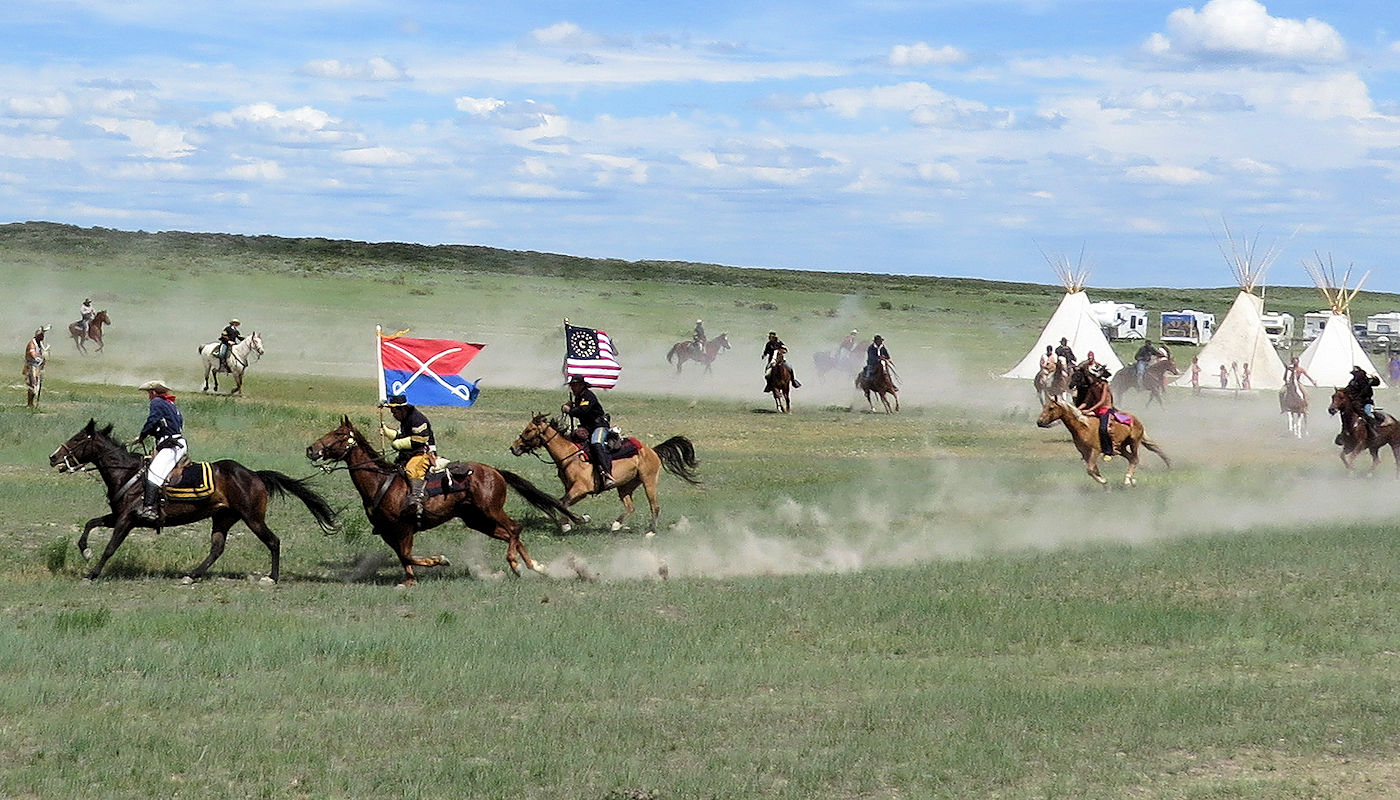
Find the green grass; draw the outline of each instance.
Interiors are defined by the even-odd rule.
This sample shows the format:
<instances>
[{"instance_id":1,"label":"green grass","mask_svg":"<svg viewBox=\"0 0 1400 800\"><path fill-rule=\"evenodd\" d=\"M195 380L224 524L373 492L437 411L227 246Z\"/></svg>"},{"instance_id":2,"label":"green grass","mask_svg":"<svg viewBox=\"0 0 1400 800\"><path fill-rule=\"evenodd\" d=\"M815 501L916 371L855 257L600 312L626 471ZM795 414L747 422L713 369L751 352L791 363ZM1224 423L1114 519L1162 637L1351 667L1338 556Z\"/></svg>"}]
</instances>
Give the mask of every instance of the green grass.
<instances>
[{"instance_id":1,"label":"green grass","mask_svg":"<svg viewBox=\"0 0 1400 800\"><path fill-rule=\"evenodd\" d=\"M1285 439L1272 397L1168 397L1169 409L1143 414L1177 467L1145 460L1136 491L1092 487L1060 429L1036 429L1029 387L988 377L1018 360L1060 294L1046 287L926 279L731 271L696 264L658 276L654 267L602 262L586 288L564 278L578 263L531 254L8 226L0 231L0 259L21 289L15 330L89 292L114 309L107 354L81 358L57 341L39 414L8 401L0 410L0 796L25 798L178 796L482 798L1296 798L1369 796L1395 781L1400 732L1393 482L1344 479L1319 414L1310 440ZM299 503L275 500L268 519L283 541L283 582L260 586L267 551L240 525L209 579L186 587L177 580L208 551L208 525L133 534L95 583L73 543L83 521L106 510L95 478L50 472L48 454L93 417L129 438L144 417L144 396L131 387L155 372L175 383L197 458L235 458L251 467L312 476L302 450L346 413L365 428L375 420L369 327L414 325L423 335L481 335L483 399L476 409L431 411L444 453L512 469L556 492L553 467L506 450L532 412L558 407L558 324L565 315L604 325L626 344L627 381L604 399L628 432L652 441L683 433L697 442L704 487L662 476L662 527L655 539L606 532L617 501L596 497L581 507L595 523L567 537L515 498L507 509L526 522L525 542L551 575L507 577L501 544L451 525L418 535L417 551L450 555L453 567L419 570L420 585L403 592L386 546L371 535L344 473L319 476L314 484L344 510L342 532L323 537ZM847 387L810 376L791 417L771 414L755 383L758 346L724 355L712 377L672 376L661 355L698 317L748 343L777 323L791 342L830 347L850 327L885 333L907 382L900 416L851 411ZM192 349L231 314L254 319L270 342L241 399L202 395ZM1215 308L1233 293L1143 290L1124 300Z\"/></svg>"}]
</instances>

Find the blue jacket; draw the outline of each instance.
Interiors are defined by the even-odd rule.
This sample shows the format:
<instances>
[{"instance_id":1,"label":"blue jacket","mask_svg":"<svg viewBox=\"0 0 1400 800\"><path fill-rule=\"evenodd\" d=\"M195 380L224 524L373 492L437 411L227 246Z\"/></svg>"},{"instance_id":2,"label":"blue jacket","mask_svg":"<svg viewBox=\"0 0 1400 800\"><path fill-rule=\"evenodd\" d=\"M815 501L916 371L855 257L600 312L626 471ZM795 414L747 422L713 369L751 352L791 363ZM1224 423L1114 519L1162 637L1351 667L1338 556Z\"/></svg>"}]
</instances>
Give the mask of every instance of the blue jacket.
<instances>
[{"instance_id":1,"label":"blue jacket","mask_svg":"<svg viewBox=\"0 0 1400 800\"><path fill-rule=\"evenodd\" d=\"M183 421L182 415L173 401L165 396L158 395L150 400L149 413L145 424L140 432L140 437L154 436L156 449L175 445L175 439L182 437Z\"/></svg>"}]
</instances>

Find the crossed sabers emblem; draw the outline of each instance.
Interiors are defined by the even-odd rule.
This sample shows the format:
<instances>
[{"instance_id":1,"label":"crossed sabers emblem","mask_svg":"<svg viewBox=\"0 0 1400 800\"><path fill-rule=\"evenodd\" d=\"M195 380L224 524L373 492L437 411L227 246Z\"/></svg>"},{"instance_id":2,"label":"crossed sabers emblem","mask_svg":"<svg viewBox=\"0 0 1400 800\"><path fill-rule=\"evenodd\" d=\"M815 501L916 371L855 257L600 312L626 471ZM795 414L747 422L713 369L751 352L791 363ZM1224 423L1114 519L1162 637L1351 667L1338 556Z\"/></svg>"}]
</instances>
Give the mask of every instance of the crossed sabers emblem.
<instances>
[{"instance_id":1,"label":"crossed sabers emblem","mask_svg":"<svg viewBox=\"0 0 1400 800\"><path fill-rule=\"evenodd\" d=\"M470 401L470 390L465 386L449 384L430 367L434 362L449 355L463 351L462 347L453 347L447 348L429 358L425 361L421 360L414 354L390 341L385 341L384 345L395 350L418 364L416 371L405 380L401 382L395 380L391 385L391 394L405 394L407 390L419 376L429 376L452 394L465 401Z\"/></svg>"}]
</instances>

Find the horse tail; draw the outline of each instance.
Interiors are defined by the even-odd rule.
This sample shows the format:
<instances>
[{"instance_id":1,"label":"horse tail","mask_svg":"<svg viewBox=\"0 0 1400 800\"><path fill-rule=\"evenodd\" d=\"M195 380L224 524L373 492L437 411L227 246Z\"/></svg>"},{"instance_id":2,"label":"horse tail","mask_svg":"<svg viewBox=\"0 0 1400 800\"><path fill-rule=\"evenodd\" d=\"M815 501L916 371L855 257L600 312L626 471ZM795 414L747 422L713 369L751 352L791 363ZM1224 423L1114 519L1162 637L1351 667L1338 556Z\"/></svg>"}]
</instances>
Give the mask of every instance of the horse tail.
<instances>
[{"instance_id":1,"label":"horse tail","mask_svg":"<svg viewBox=\"0 0 1400 800\"><path fill-rule=\"evenodd\" d=\"M507 470L498 470L509 486L514 489L531 505L541 511L558 513L574 524L580 524L584 521L572 512L557 499L543 491L522 476Z\"/></svg>"},{"instance_id":2,"label":"horse tail","mask_svg":"<svg viewBox=\"0 0 1400 800\"><path fill-rule=\"evenodd\" d=\"M1160 457L1169 470L1172 465L1170 460L1163 450L1155 443L1144 437L1140 442L1143 447L1156 454Z\"/></svg>"},{"instance_id":3,"label":"horse tail","mask_svg":"<svg viewBox=\"0 0 1400 800\"><path fill-rule=\"evenodd\" d=\"M684 436L674 436L653 448L666 471L696 486L702 485L695 471L699 463L692 442Z\"/></svg>"},{"instance_id":4,"label":"horse tail","mask_svg":"<svg viewBox=\"0 0 1400 800\"><path fill-rule=\"evenodd\" d=\"M278 496L290 494L302 501L324 533L331 533L337 530L336 513L325 499L309 486L310 479L297 479L273 470L258 470L254 474L259 478L270 494Z\"/></svg>"},{"instance_id":5,"label":"horse tail","mask_svg":"<svg viewBox=\"0 0 1400 800\"><path fill-rule=\"evenodd\" d=\"M681 344L677 343L669 350L666 356L668 363L672 363L673 359L679 348Z\"/></svg>"}]
</instances>

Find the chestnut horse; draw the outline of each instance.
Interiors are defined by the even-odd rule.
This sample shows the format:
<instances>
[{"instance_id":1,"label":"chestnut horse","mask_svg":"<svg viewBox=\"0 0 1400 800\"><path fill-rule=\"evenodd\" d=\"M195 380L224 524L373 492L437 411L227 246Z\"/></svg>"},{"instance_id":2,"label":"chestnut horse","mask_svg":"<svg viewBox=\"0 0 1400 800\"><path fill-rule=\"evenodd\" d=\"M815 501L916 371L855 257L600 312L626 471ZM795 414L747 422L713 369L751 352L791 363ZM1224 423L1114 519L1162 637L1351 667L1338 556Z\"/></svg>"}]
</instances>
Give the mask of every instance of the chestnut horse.
<instances>
[{"instance_id":1,"label":"chestnut horse","mask_svg":"<svg viewBox=\"0 0 1400 800\"><path fill-rule=\"evenodd\" d=\"M870 410L874 412L872 392L878 395L887 413L892 413L899 410L898 387L895 385L892 370L887 362L881 361L874 369L871 375L867 377L864 370L856 375L855 382L856 388L863 391ZM890 398L895 401L891 408Z\"/></svg>"},{"instance_id":2,"label":"chestnut horse","mask_svg":"<svg viewBox=\"0 0 1400 800\"><path fill-rule=\"evenodd\" d=\"M374 533L382 538L397 555L405 573L400 586L416 584L413 567L449 566L447 557L440 555L425 557L412 555L415 532L432 529L454 518L460 519L470 528L507 543L506 562L515 575L520 575L520 559L531 569L544 575L544 568L530 556L519 535L523 526L503 510L508 487L514 489L535 508L579 522L569 510L523 477L479 463L466 462L471 471L465 489L425 498L421 517L405 509L410 493L409 481L398 466L387 463L345 415L337 427L306 447L306 457L313 462L338 461L344 464L360 497Z\"/></svg>"},{"instance_id":3,"label":"chestnut horse","mask_svg":"<svg viewBox=\"0 0 1400 800\"><path fill-rule=\"evenodd\" d=\"M612 474L624 511L612 524L612 531L618 531L636 508L632 496L639 485L645 490L652 515L645 535L654 536L660 509L657 494L658 477L662 468L693 485L700 485L693 470L698 464L692 443L685 436L674 436L653 448L641 443L636 455L612 460ZM572 441L559 423L548 419L545 414L535 414L510 447L511 454L518 456L544 449L555 465L566 492L559 502L565 507L570 507L587 496L601 493L593 466L584 460L586 452L584 445ZM567 533L572 527L566 523L561 525L561 531Z\"/></svg>"},{"instance_id":4,"label":"chestnut horse","mask_svg":"<svg viewBox=\"0 0 1400 800\"><path fill-rule=\"evenodd\" d=\"M149 521L135 515L142 503L146 464L143 458L112 437L112 424L99 429L93 420L51 454L50 464L64 472L82 471L91 463L104 482L111 513L87 521L76 545L86 558L92 558L87 542L91 529L108 526L114 530L100 559L85 577L95 579L132 529L176 526L213 518L210 554L187 576L190 580L201 578L223 552L230 528L242 520L271 552L271 568L264 581L275 582L279 579L280 541L265 522L268 499L273 496L290 494L302 501L323 531L333 531L336 517L328 503L302 481L271 470L253 471L233 460L212 461L213 492L204 498L183 500L167 499L160 520Z\"/></svg>"},{"instance_id":5,"label":"chestnut horse","mask_svg":"<svg viewBox=\"0 0 1400 800\"><path fill-rule=\"evenodd\" d=\"M1126 365L1113 375L1110 385L1110 389L1115 397L1121 397L1131 390L1142 390L1148 392L1147 408L1155 400L1160 407L1164 408L1163 396L1169 375L1174 376L1181 374L1168 350L1167 355L1155 361L1147 366L1139 384L1135 363Z\"/></svg>"},{"instance_id":6,"label":"chestnut horse","mask_svg":"<svg viewBox=\"0 0 1400 800\"><path fill-rule=\"evenodd\" d=\"M93 341L97 343L96 352L102 352L104 346L103 337L103 326L113 324L108 313L105 309L97 312L89 323L86 334L84 334L81 321L72 322L68 327L68 331L79 351L85 353L87 352L86 341Z\"/></svg>"},{"instance_id":7,"label":"chestnut horse","mask_svg":"<svg viewBox=\"0 0 1400 800\"><path fill-rule=\"evenodd\" d=\"M1375 436L1370 435L1363 417L1362 410L1344 390L1338 389L1333 393L1328 410L1329 415L1341 415L1342 430L1335 442L1343 447L1339 457L1349 472L1354 468L1354 463L1361 452L1369 450L1372 457L1372 465L1367 474L1372 475L1380 462L1379 449L1389 444L1396 463L1397 478L1400 478L1400 422L1393 416L1376 411L1377 423Z\"/></svg>"},{"instance_id":8,"label":"chestnut horse","mask_svg":"<svg viewBox=\"0 0 1400 800\"><path fill-rule=\"evenodd\" d=\"M1063 422L1086 465L1086 470L1090 477L1103 486L1108 482L1100 473L1098 463L1102 453L1098 419L1085 414L1069 403L1053 398L1045 406L1037 421L1039 427L1048 428L1058 421ZM1141 446L1157 454L1170 469L1171 463L1165 453L1153 442L1147 439L1143 425L1139 419L1132 417L1130 424L1124 424L1114 419L1109 423L1109 433L1116 453L1124 457L1128 463L1128 469L1123 483L1127 486L1136 486L1135 472L1139 464Z\"/></svg>"},{"instance_id":9,"label":"chestnut horse","mask_svg":"<svg viewBox=\"0 0 1400 800\"><path fill-rule=\"evenodd\" d=\"M709 340L702 348L694 341L685 341L677 342L667 353L668 364L674 361L678 375L686 360L693 360L705 365L705 374L711 374L713 363L720 353L731 348L726 333L722 333L714 339Z\"/></svg>"},{"instance_id":10,"label":"chestnut horse","mask_svg":"<svg viewBox=\"0 0 1400 800\"><path fill-rule=\"evenodd\" d=\"M772 392L776 411L780 413L790 413L790 391L794 383L794 374L790 366L785 363L784 350L779 350L774 357L774 361L767 379L768 387L765 391Z\"/></svg>"}]
</instances>

